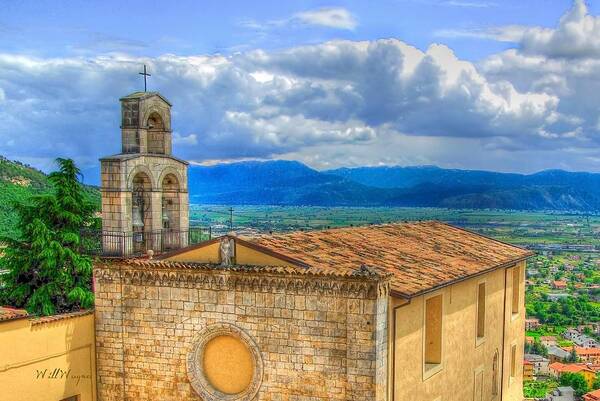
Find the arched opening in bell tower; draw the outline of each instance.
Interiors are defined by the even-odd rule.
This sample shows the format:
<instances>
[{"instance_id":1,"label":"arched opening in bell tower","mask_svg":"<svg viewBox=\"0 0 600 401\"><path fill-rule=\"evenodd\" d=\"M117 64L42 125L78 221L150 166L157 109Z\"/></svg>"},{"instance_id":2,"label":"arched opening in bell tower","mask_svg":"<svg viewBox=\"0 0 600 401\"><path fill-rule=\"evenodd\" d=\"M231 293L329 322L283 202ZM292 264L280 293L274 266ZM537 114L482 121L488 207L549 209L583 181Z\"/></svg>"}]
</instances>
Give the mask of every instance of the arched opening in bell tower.
<instances>
[{"instance_id":1,"label":"arched opening in bell tower","mask_svg":"<svg viewBox=\"0 0 600 401\"><path fill-rule=\"evenodd\" d=\"M158 112L152 112L149 116L146 123L147 131L147 141L148 153L162 154L166 154L166 148L165 127L163 119Z\"/></svg>"},{"instance_id":2,"label":"arched opening in bell tower","mask_svg":"<svg viewBox=\"0 0 600 401\"><path fill-rule=\"evenodd\" d=\"M132 183L131 221L131 230L133 234L133 245L134 251L139 252L149 249L152 249L151 239L149 234L152 230L152 213L151 202L152 186L150 178L145 172L139 172L134 177Z\"/></svg>"},{"instance_id":3,"label":"arched opening in bell tower","mask_svg":"<svg viewBox=\"0 0 600 401\"><path fill-rule=\"evenodd\" d=\"M163 233L163 246L166 248L175 248L179 246L182 241L182 236L186 234L181 232L180 219L180 186L178 178L174 174L170 173L165 175L161 183L162 195L162 208L161 212Z\"/></svg>"}]
</instances>

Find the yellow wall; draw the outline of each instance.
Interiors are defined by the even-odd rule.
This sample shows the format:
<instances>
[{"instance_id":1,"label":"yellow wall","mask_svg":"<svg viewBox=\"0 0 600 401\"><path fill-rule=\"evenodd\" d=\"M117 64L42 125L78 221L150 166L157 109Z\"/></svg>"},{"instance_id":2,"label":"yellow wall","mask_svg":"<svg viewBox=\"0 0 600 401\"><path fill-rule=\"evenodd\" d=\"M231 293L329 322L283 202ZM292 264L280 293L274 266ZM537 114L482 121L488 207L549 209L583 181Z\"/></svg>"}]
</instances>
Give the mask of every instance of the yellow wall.
<instances>
[{"instance_id":1,"label":"yellow wall","mask_svg":"<svg viewBox=\"0 0 600 401\"><path fill-rule=\"evenodd\" d=\"M220 246L219 241L199 248L191 249L186 252L180 253L165 259L172 261L187 262L208 263L212 263L216 264L220 262L220 256L219 252Z\"/></svg>"},{"instance_id":2,"label":"yellow wall","mask_svg":"<svg viewBox=\"0 0 600 401\"><path fill-rule=\"evenodd\" d=\"M426 295L414 298L408 303L404 300L390 299L390 314L393 319L390 325L391 378L394 382L390 387L390 401L432 401L440 397L444 401L496 400L509 401L522 401L522 379L524 328L524 307L521 306L519 315L512 316L512 283L510 270L499 269L491 273L456 284ZM443 295L442 346L442 364L434 369L424 370L424 307L426 299L439 294ZM482 341L477 339L477 309L478 285L482 282L486 282L486 299L485 336ZM492 368L495 351L499 352L498 373L498 397L492 397ZM516 345L517 370L515 379L509 380L509 364L510 347L512 343ZM503 342L503 326L507 328L504 337L504 382L501 390ZM524 277L520 277L521 292L520 301L523 306ZM505 273L507 277L506 302L504 291ZM503 317L506 306L506 322Z\"/></svg>"},{"instance_id":3,"label":"yellow wall","mask_svg":"<svg viewBox=\"0 0 600 401\"><path fill-rule=\"evenodd\" d=\"M289 266L291 263L248 247L236 242L235 253L235 263L241 265L270 266ZM211 244L166 258L166 260L184 262L209 263L220 263L220 242Z\"/></svg>"},{"instance_id":4,"label":"yellow wall","mask_svg":"<svg viewBox=\"0 0 600 401\"><path fill-rule=\"evenodd\" d=\"M207 343L203 352L203 367L207 380L218 390L226 394L237 394L243 391L250 385L254 372L253 358L251 352L243 341L236 337L228 335L221 335L212 339Z\"/></svg>"},{"instance_id":5,"label":"yellow wall","mask_svg":"<svg viewBox=\"0 0 600 401\"><path fill-rule=\"evenodd\" d=\"M96 392L95 367L94 314L87 315L68 318L53 322L34 324L29 319L23 319L0 322L0 401L59 401L74 395L80 395L80 401L94 401Z\"/></svg>"},{"instance_id":6,"label":"yellow wall","mask_svg":"<svg viewBox=\"0 0 600 401\"><path fill-rule=\"evenodd\" d=\"M586 380L590 389L593 388L594 380L595 382L596 375L595 373L591 371L586 370L581 372Z\"/></svg>"}]
</instances>

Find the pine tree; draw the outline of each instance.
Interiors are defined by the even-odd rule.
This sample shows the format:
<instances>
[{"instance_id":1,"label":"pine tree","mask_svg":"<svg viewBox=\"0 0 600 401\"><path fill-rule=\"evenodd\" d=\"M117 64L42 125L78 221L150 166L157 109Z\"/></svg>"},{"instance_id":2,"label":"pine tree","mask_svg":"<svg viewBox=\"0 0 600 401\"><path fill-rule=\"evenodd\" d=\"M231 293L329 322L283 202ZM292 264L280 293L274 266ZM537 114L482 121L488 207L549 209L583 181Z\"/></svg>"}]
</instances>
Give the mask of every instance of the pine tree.
<instances>
[{"instance_id":1,"label":"pine tree","mask_svg":"<svg viewBox=\"0 0 600 401\"><path fill-rule=\"evenodd\" d=\"M567 358L567 362L571 362L574 363L578 362L579 358L576 352L575 346L573 346L570 351L569 357Z\"/></svg>"},{"instance_id":2,"label":"pine tree","mask_svg":"<svg viewBox=\"0 0 600 401\"><path fill-rule=\"evenodd\" d=\"M33 197L29 203L16 205L19 218L18 228L21 233L18 239L4 238L0 239L6 246L0 259L0 267L7 271L1 278L3 286L0 298L2 303L27 309L32 314L47 315L92 307L94 298L91 286L92 262L91 258L80 253L81 229L91 225L94 221L95 206L88 198L78 179L80 172L72 160L57 158L59 170L50 174L49 179L54 188L54 192Z\"/></svg>"}]
</instances>

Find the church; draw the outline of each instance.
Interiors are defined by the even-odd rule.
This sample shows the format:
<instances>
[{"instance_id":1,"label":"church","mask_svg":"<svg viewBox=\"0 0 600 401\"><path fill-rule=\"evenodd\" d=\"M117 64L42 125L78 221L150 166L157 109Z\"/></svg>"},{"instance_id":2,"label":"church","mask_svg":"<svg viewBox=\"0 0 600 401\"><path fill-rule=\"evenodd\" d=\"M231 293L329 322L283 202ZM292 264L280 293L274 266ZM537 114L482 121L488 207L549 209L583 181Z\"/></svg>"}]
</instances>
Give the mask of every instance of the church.
<instances>
[{"instance_id":1,"label":"church","mask_svg":"<svg viewBox=\"0 0 600 401\"><path fill-rule=\"evenodd\" d=\"M102 195L103 245L107 257L96 263L94 271L96 396L99 401L135 400L236 401L314 401L318 400L371 401L522 401L522 371L524 332L524 273L529 251L439 222L412 222L244 237L232 233L192 244L188 236L187 163L172 156L170 103L157 92L138 92L121 98L122 153L102 159Z\"/></svg>"},{"instance_id":2,"label":"church","mask_svg":"<svg viewBox=\"0 0 600 401\"><path fill-rule=\"evenodd\" d=\"M172 155L171 103L157 92L137 92L121 98L121 153L101 158L102 233L97 239L103 255L94 262L95 309L44 317L29 316L26 311L0 307L0 400L25 401L522 401L525 311L524 274L529 251L439 222L411 222L283 233L247 237L232 232L214 239L189 226L188 163Z\"/></svg>"}]
</instances>

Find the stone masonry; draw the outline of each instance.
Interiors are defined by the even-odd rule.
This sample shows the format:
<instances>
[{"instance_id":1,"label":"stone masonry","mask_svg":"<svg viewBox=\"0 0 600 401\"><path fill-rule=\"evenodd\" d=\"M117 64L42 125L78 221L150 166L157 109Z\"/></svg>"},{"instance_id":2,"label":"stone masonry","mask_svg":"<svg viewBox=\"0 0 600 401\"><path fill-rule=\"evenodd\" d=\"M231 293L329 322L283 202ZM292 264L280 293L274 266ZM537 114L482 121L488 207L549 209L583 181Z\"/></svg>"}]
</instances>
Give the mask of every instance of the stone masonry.
<instances>
[{"instance_id":1,"label":"stone masonry","mask_svg":"<svg viewBox=\"0 0 600 401\"><path fill-rule=\"evenodd\" d=\"M172 262L134 261L113 260L97 263L95 270L98 397L99 401L202 400L191 385L186 363L194 344L194 337L208 327L221 324L234 325L252 339L262 360L261 383L255 399L263 401L308 401L327 400L368 401L385 400L387 355L385 351L388 286L386 279L379 277L343 277L261 272L260 268L238 266L234 269L207 265L190 266Z\"/></svg>"},{"instance_id":2,"label":"stone masonry","mask_svg":"<svg viewBox=\"0 0 600 401\"><path fill-rule=\"evenodd\" d=\"M135 251L131 236L134 231L147 234L136 237L137 242L145 242L143 248L156 249L173 246L174 238L178 248L188 244L187 236L189 216L189 199L187 185L187 162L172 156L171 104L158 93L137 92L120 99L122 111L121 128L121 153L101 159L102 218L104 237L103 249L112 254L129 255ZM134 227L134 210L144 223ZM161 237L155 234L166 231L171 233Z\"/></svg>"}]
</instances>

